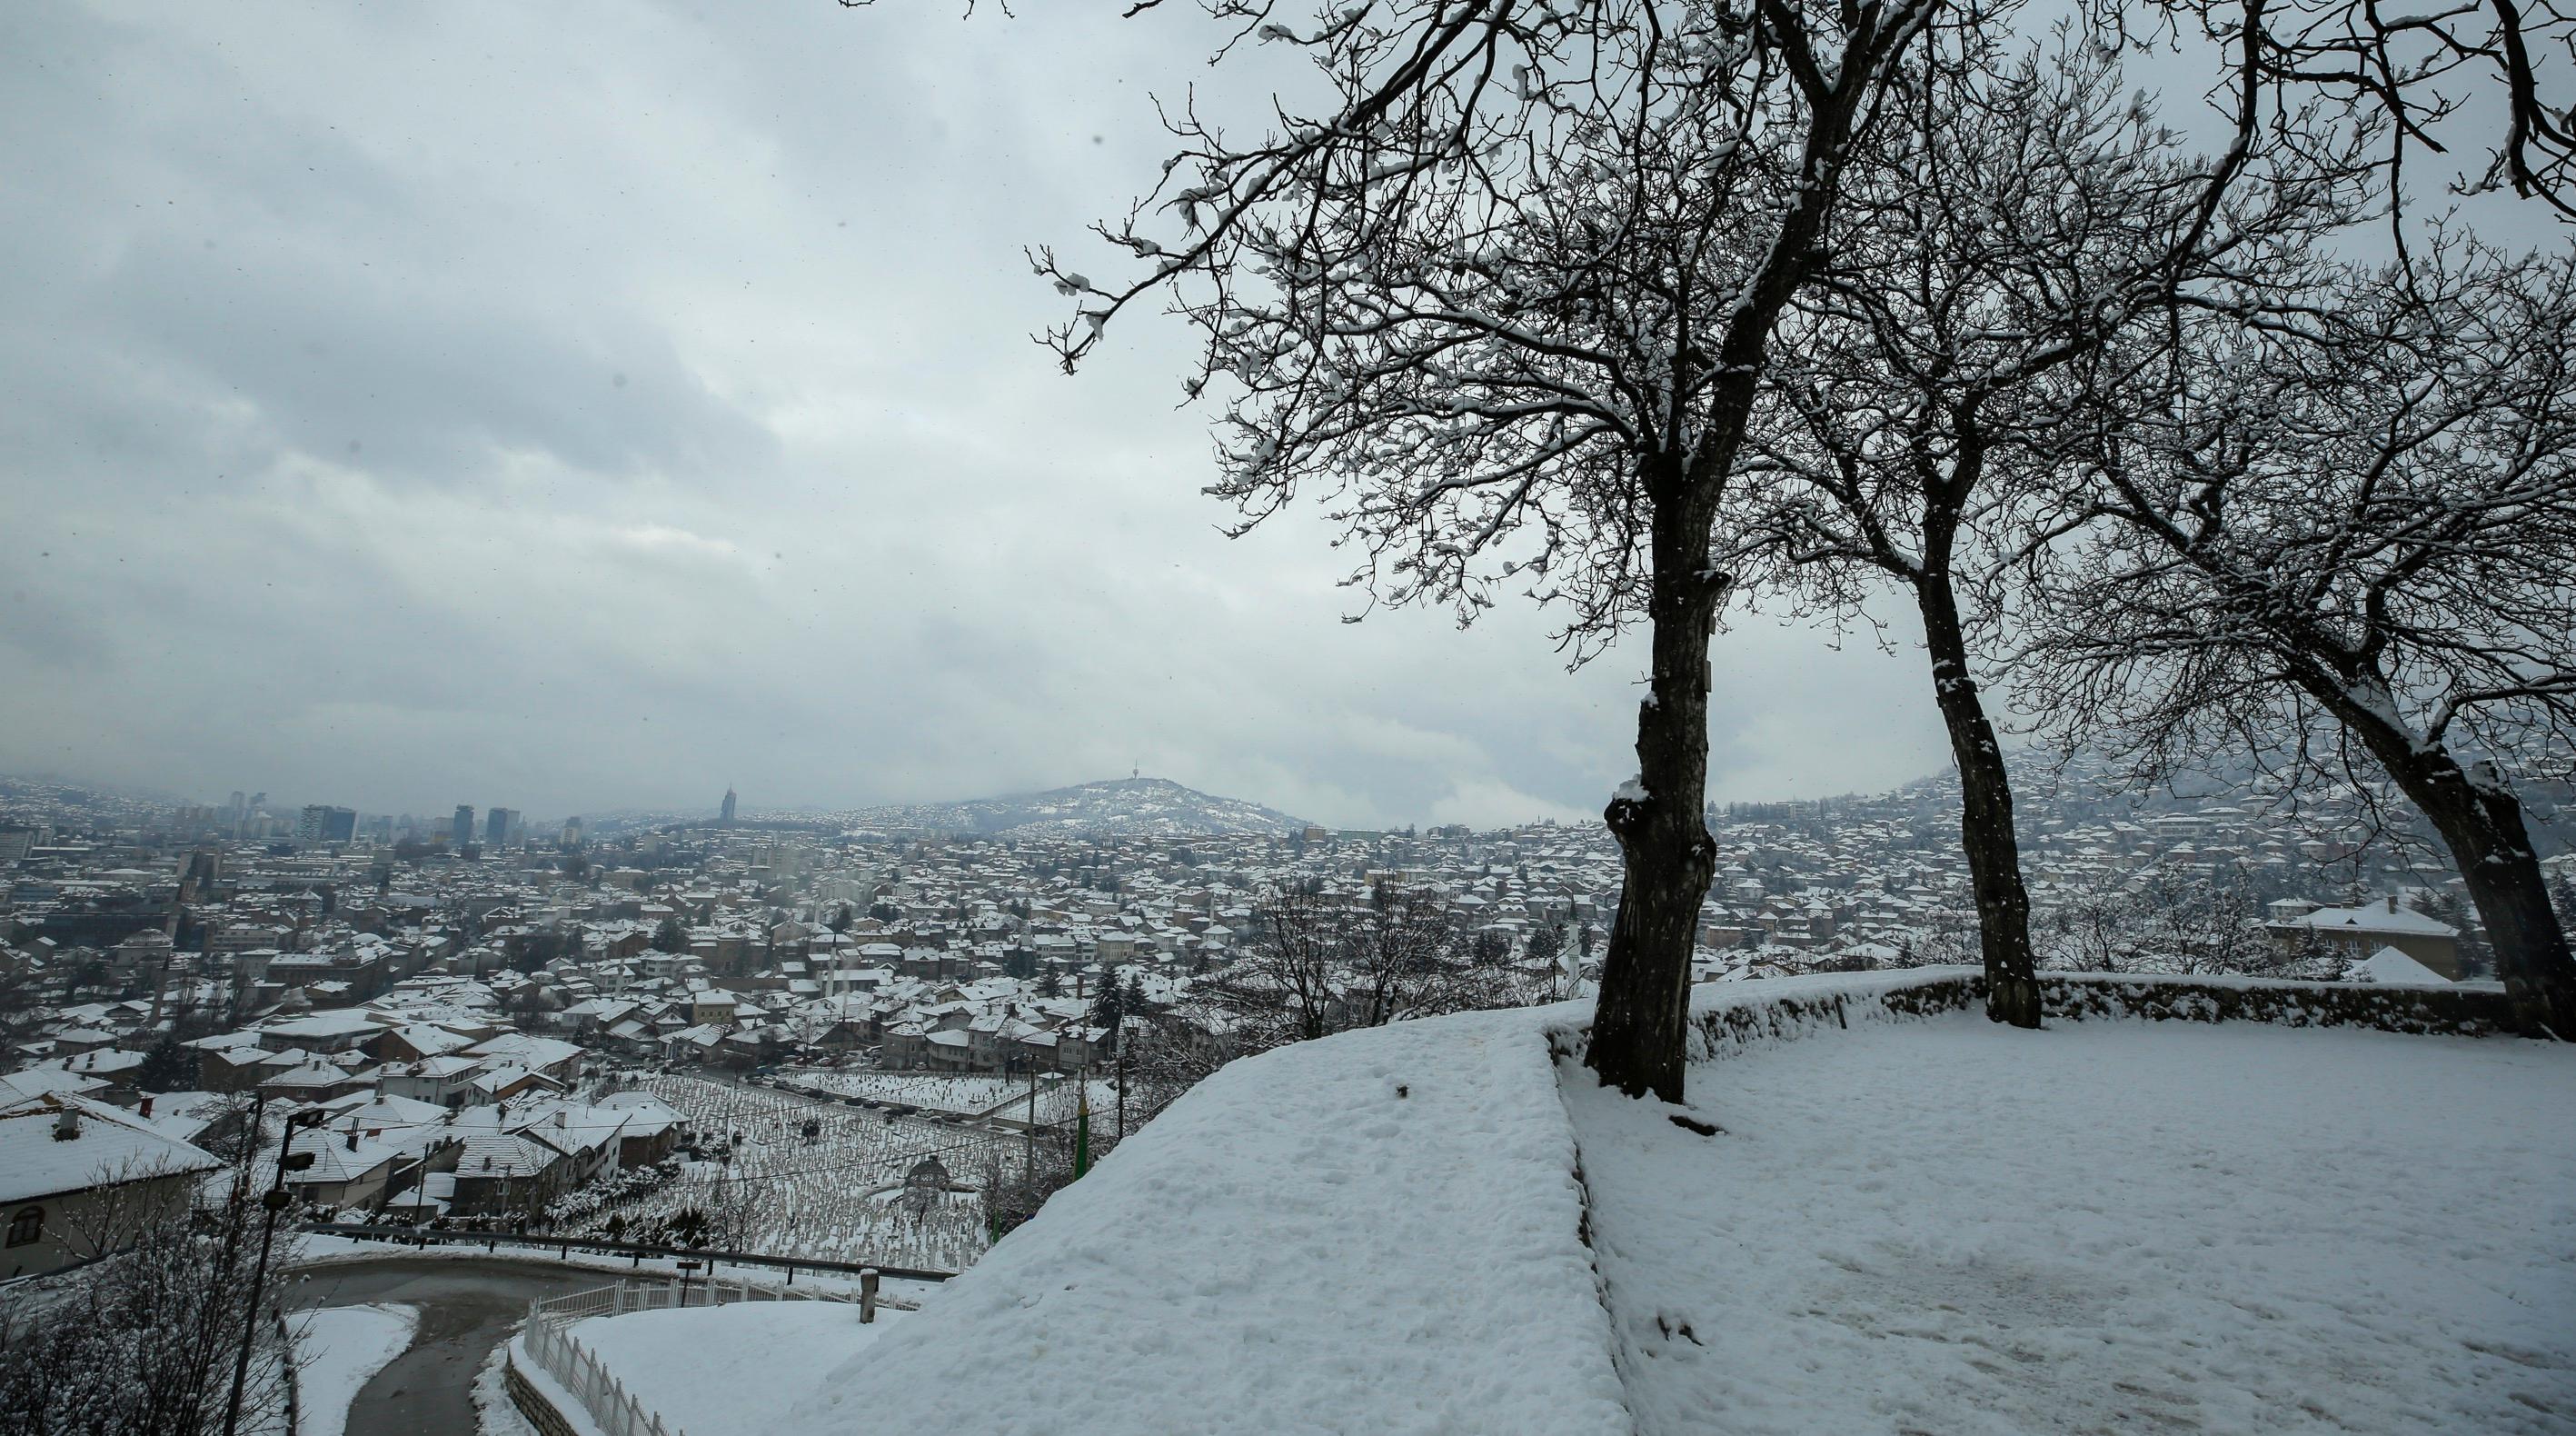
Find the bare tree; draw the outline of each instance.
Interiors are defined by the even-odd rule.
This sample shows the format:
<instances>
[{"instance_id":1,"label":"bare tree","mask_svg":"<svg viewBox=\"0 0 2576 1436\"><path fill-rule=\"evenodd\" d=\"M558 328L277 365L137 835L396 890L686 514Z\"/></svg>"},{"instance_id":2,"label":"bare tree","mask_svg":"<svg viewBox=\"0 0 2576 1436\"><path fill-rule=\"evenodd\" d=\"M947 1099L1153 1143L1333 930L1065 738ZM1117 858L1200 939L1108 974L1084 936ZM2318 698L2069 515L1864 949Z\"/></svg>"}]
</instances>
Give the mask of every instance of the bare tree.
<instances>
[{"instance_id":1,"label":"bare tree","mask_svg":"<svg viewBox=\"0 0 2576 1436\"><path fill-rule=\"evenodd\" d=\"M2201 304L2284 261L2279 241L2349 217L2364 165L2319 143L2256 146L2266 99L2255 54L2241 56L2231 145L2215 157L2194 157L2138 103L2122 97L2111 56L2088 46L2049 52L1974 33L1928 52L1903 103L1845 179L1848 240L1827 275L1792 306L1811 311L1800 361L1765 388L1747 473L1785 480L1743 486L1730 566L1747 576L1746 596L1784 589L1795 603L1853 615L1886 585L1908 596L1920 616L1935 695L1962 787L1961 826L1993 1019L2036 1028L2041 1014L2007 765L1980 688L1970 638L2031 511L2028 495L2086 443L2085 391L2126 380L2101 354L2117 336L2181 304ZM2276 134L2298 121L2271 115Z\"/></svg>"},{"instance_id":2,"label":"bare tree","mask_svg":"<svg viewBox=\"0 0 2576 1436\"><path fill-rule=\"evenodd\" d=\"M765 1203L751 1180L734 1176L729 1165L715 1177L702 1208L705 1214L704 1244L713 1249L740 1251L749 1250L761 1220Z\"/></svg>"},{"instance_id":3,"label":"bare tree","mask_svg":"<svg viewBox=\"0 0 2576 1436\"><path fill-rule=\"evenodd\" d=\"M63 1248L81 1260L95 1260L132 1247L156 1226L185 1215L191 1202L187 1184L166 1160L128 1157L93 1171L88 1179L91 1184L83 1200L64 1204L49 1225Z\"/></svg>"},{"instance_id":4,"label":"bare tree","mask_svg":"<svg viewBox=\"0 0 2576 1436\"><path fill-rule=\"evenodd\" d=\"M1128 304L1165 295L1204 341L1193 396L1214 386L1223 405L1217 493L1256 525L1308 487L1322 490L1360 558L1348 580L1378 602L1447 604L1465 622L1510 584L1567 613L1563 640L1578 663L1634 624L1650 629L1649 690L1638 717L1639 772L1604 811L1628 863L1587 1059L1607 1084L1679 1097L1691 938L1715 860L1703 822L1711 632L1730 578L1711 558L1711 533L1788 300L1823 270L1841 173L1908 56L1943 13L1941 0L1761 0L1746 8L1606 0L1558 5L1408 0L1324 11L1302 30L1273 18L1273 5L1208 0L1241 40L1302 48L1332 99L1313 114L1281 109L1269 134L1241 143L1186 108L1171 118L1181 144L1159 187L1101 235L1143 264L1135 277L1100 286L1046 252L1038 264L1080 308L1049 340L1070 368Z\"/></svg>"},{"instance_id":5,"label":"bare tree","mask_svg":"<svg viewBox=\"0 0 2576 1436\"><path fill-rule=\"evenodd\" d=\"M1562 640L1578 663L1635 625L1649 628L1648 691L1638 715L1638 773L1604 809L1627 863L1586 1059L1607 1085L1680 1098L1692 936L1715 862L1704 821L1710 634L1733 579L1710 543L1762 385L1778 355L1796 350L1790 302L1831 267L1844 172L1928 36L2010 27L2021 6L1949 0L1384 0L1299 11L1279 0L1198 0L1228 35L1213 62L1255 45L1303 51L1327 100L1311 108L1274 97L1271 123L1253 138L1232 137L1188 100L1166 116L1179 143L1156 186L1098 234L1119 254L1120 277L1099 284L1048 249L1035 259L1076 311L1043 339L1071 371L1131 305L1161 299L1198 332L1201 357L1186 392L1221 404L1218 494L1255 526L1307 489L1321 490L1359 558L1347 581L1375 602L1445 604L1467 622L1509 584L1567 614ZM2438 84L2463 65L2493 65L2514 93L2502 171L2518 188L2543 179L2564 130L2534 96L2530 41L2569 33L2554 11L2532 24L2500 0L2490 27L2468 6L2393 24L2362 0L2332 0L2276 29L2262 0L2165 0L2155 13L2251 56L2259 77L2337 95L2424 144L2448 109ZM2117 0L2099 0L2092 37L2153 42Z\"/></svg>"},{"instance_id":6,"label":"bare tree","mask_svg":"<svg viewBox=\"0 0 2576 1436\"><path fill-rule=\"evenodd\" d=\"M289 1343L268 1292L255 1290L245 1237L256 1204L238 1200L213 1213L163 1212L132 1229L116 1253L77 1269L14 1288L0 1308L0 1436L198 1436L223 1430L234 1353L247 1338L256 1356L243 1395L242 1428L257 1430L274 1424L284 1402Z\"/></svg>"},{"instance_id":7,"label":"bare tree","mask_svg":"<svg viewBox=\"0 0 2576 1436\"><path fill-rule=\"evenodd\" d=\"M2257 889L2232 865L2205 872L2161 864L2143 871L2121 887L2068 893L2048 906L2045 925L2055 965L2089 971L2223 974L2330 979L2342 974L2345 955L2322 942L2284 943L2261 923Z\"/></svg>"},{"instance_id":8,"label":"bare tree","mask_svg":"<svg viewBox=\"0 0 2576 1436\"><path fill-rule=\"evenodd\" d=\"M2547 80L2564 81L2564 66L2576 58L2576 10L2556 0L2439 0L2421 7L2388 7L2369 0L2318 0L2280 8L2265 0L2087 0L2090 28L2099 36L2124 38L2143 48L2163 48L2175 34L2192 31L2231 50L2251 41L2266 83L2339 100L2384 143L2388 189L2402 200L2409 150L2447 156L2457 133L2504 118L2484 166L2466 165L2451 188L2464 193L2505 190L2543 203L2562 217L2576 220L2576 109L2548 103Z\"/></svg>"},{"instance_id":9,"label":"bare tree","mask_svg":"<svg viewBox=\"0 0 2576 1436\"><path fill-rule=\"evenodd\" d=\"M2105 404L2088 486L2072 501L2070 520L2093 526L2037 557L2044 623L2032 648L2037 702L2157 775L2222 754L2273 755L2290 780L2329 777L2369 794L2368 769L2382 769L2447 845L2483 921L2522 1030L2576 1037L2576 966L2551 903L2508 771L2565 773L2576 728L2576 257L2509 259L2440 233L2410 264L2336 274L2265 324L2184 315L2118 405Z\"/></svg>"},{"instance_id":10,"label":"bare tree","mask_svg":"<svg viewBox=\"0 0 2576 1436\"><path fill-rule=\"evenodd\" d=\"M1183 1013L1223 1032L1222 1045L1195 1057L1210 1068L1226 1058L1352 1029L1457 1011L1523 1004L1537 995L1524 972L1510 960L1507 943L1497 952L1464 933L1449 899L1434 890L1380 886L1363 897L1290 888L1273 893L1259 908L1255 938L1228 968L1197 980ZM1154 1061L1186 1062L1191 1053L1157 1051Z\"/></svg>"}]
</instances>

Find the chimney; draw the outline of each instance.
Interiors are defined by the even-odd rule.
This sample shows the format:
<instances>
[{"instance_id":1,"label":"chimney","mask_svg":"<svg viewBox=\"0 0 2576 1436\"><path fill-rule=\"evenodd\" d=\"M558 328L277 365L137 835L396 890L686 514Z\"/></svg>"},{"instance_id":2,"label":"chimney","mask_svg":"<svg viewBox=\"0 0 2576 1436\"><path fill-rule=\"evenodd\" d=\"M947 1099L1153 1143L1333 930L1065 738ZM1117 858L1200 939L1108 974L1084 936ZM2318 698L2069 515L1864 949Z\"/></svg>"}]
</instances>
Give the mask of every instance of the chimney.
<instances>
[{"instance_id":1,"label":"chimney","mask_svg":"<svg viewBox=\"0 0 2576 1436\"><path fill-rule=\"evenodd\" d=\"M2393 891L2386 895L2385 899L2387 911L2393 914L2398 910L2398 901L2397 896Z\"/></svg>"},{"instance_id":2,"label":"chimney","mask_svg":"<svg viewBox=\"0 0 2576 1436\"><path fill-rule=\"evenodd\" d=\"M76 1108L65 1106L59 1110L55 1123L53 1134L55 1141L65 1141L77 1139L81 1134L79 1113Z\"/></svg>"},{"instance_id":3,"label":"chimney","mask_svg":"<svg viewBox=\"0 0 2576 1436\"><path fill-rule=\"evenodd\" d=\"M150 1095L145 1095L140 1098L138 1114L141 1118L148 1120L153 1116L154 1098Z\"/></svg>"}]
</instances>

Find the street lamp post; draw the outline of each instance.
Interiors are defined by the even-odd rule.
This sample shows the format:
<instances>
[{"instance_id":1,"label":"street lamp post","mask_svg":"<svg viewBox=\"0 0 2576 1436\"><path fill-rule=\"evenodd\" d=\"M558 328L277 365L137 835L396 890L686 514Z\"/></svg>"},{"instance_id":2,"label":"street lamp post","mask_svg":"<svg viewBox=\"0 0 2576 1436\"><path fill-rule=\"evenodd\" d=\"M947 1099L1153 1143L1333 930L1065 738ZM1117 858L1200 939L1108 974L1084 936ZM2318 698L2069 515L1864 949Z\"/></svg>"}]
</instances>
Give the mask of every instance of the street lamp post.
<instances>
[{"instance_id":1,"label":"street lamp post","mask_svg":"<svg viewBox=\"0 0 2576 1436\"><path fill-rule=\"evenodd\" d=\"M229 1396L224 1429L227 1436L236 1436L250 1362L258 1330L258 1319L278 1216L291 1202L283 1182L287 1172L305 1170L314 1164L314 1153L292 1151L294 1137L299 1128L321 1126L330 1114L316 1109L290 1114L284 1123L279 1156L270 1190L262 1196L262 1234L245 1316L245 1326Z\"/></svg>"}]
</instances>

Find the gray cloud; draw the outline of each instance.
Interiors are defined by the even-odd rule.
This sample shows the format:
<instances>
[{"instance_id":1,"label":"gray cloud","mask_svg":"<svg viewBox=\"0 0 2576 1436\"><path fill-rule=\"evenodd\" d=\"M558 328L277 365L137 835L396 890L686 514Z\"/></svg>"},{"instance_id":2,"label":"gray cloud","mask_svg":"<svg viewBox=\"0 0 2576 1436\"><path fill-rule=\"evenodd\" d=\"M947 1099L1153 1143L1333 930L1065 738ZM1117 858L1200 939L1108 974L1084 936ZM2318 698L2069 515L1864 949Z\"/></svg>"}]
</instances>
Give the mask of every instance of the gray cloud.
<instances>
[{"instance_id":1,"label":"gray cloud","mask_svg":"<svg viewBox=\"0 0 2576 1436\"><path fill-rule=\"evenodd\" d=\"M0 185L0 446L0 761L207 793L239 787L382 810L501 803L553 814L628 804L707 803L730 782L757 803L953 797L1145 770L1332 821L1494 820L1591 813L1632 766L1635 654L1563 673L1542 615L1508 609L1463 634L1437 613L1383 613L1349 626L1326 529L1303 511L1229 544L1207 499L1205 415L1175 408L1185 337L1136 323L1069 381L1027 339L1058 304L1025 270L1024 243L1072 244L1161 159L1148 92L1201 78L1196 32L1083 7L963 24L945 7L778 5L707 16L667 7L453 5L387 12L246 4L185 12L126 5L21 7L0 18L0 117L15 151ZM1754 626L1721 640L1712 786L1720 799L1882 786L1942 761L1913 655L1827 649L1815 633Z\"/></svg>"}]
</instances>

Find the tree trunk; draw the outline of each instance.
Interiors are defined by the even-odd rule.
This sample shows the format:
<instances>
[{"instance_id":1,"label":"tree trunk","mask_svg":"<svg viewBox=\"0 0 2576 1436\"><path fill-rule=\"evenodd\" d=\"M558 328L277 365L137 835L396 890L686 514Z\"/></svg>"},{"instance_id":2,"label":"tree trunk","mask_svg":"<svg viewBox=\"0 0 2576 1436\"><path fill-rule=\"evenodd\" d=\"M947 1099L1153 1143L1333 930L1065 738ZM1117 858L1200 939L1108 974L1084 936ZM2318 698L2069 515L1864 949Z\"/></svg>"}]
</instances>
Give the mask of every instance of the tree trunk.
<instances>
[{"instance_id":1,"label":"tree trunk","mask_svg":"<svg viewBox=\"0 0 2576 1436\"><path fill-rule=\"evenodd\" d=\"M2020 870L2009 775L1968 663L1964 634L1945 570L1929 566L1914 579L1934 681L1936 703L1947 730L1962 789L1961 839L1977 905L1989 1020L2035 1029L2042 1025L2029 923L2029 901Z\"/></svg>"},{"instance_id":2,"label":"tree trunk","mask_svg":"<svg viewBox=\"0 0 2576 1436\"><path fill-rule=\"evenodd\" d=\"M1587 1058L1601 1081L1634 1097L1649 1093L1676 1104L1683 1099L1690 970L1699 913L1715 869L1715 846L1704 824L1710 636L1723 581L1706 573L1708 521L1693 504L1658 503L1654 519L1649 606L1653 650L1648 695L1639 712L1637 788L1625 789L1605 809L1605 820L1623 850L1625 869L1620 907L1610 935Z\"/></svg>"},{"instance_id":3,"label":"tree trunk","mask_svg":"<svg viewBox=\"0 0 2576 1436\"><path fill-rule=\"evenodd\" d=\"M2345 717L2401 789L2429 820L2449 848L2487 933L2518 1029L2526 1036L2576 1041L2576 962L2550 900L2519 804L2500 776L2483 779L2470 773L2441 746L2426 745L2372 717ZM2346 705L2331 704L2342 716Z\"/></svg>"}]
</instances>

